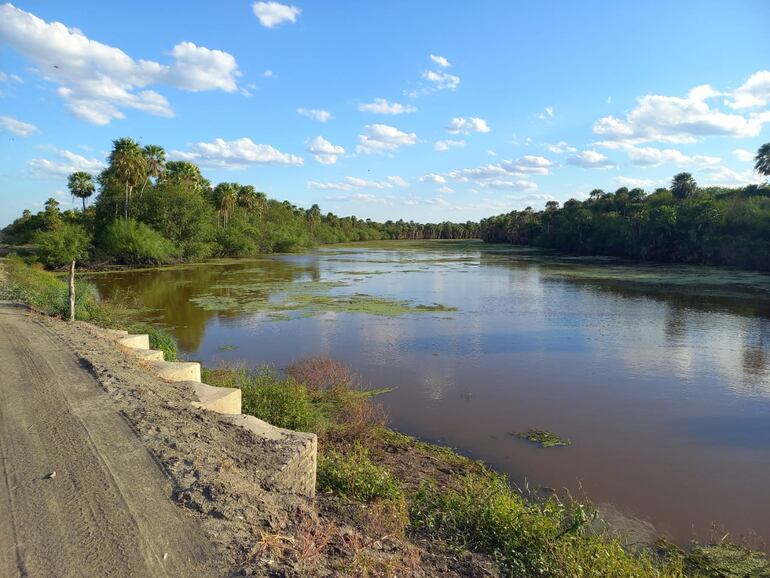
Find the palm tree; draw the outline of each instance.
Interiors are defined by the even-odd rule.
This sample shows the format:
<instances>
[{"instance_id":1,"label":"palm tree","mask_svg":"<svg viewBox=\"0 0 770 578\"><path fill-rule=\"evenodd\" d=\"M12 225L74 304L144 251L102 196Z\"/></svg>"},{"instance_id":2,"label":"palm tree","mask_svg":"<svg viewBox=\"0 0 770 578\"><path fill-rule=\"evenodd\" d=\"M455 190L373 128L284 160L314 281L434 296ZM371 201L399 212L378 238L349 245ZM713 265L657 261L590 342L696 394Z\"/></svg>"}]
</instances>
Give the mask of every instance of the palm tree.
<instances>
[{"instance_id":1,"label":"palm tree","mask_svg":"<svg viewBox=\"0 0 770 578\"><path fill-rule=\"evenodd\" d=\"M684 199L692 195L698 187L694 179L690 173L683 172L678 174L673 177L671 185L671 191L673 196L678 199Z\"/></svg>"},{"instance_id":2,"label":"palm tree","mask_svg":"<svg viewBox=\"0 0 770 578\"><path fill-rule=\"evenodd\" d=\"M223 220L223 225L227 227L229 215L235 206L236 202L236 196L235 191L229 187L222 192L220 199L220 210Z\"/></svg>"},{"instance_id":3,"label":"palm tree","mask_svg":"<svg viewBox=\"0 0 770 578\"><path fill-rule=\"evenodd\" d=\"M85 205L86 199L93 195L95 191L95 187L92 175L83 171L71 173L68 179L68 187L72 195L82 199L83 207L83 212L85 212L86 207Z\"/></svg>"},{"instance_id":4,"label":"palm tree","mask_svg":"<svg viewBox=\"0 0 770 578\"><path fill-rule=\"evenodd\" d=\"M125 219L128 220L130 198L134 188L146 178L147 167L145 163L144 155L140 146L137 142L129 138L123 138L113 141L113 149L109 158L110 164L110 168L117 179L125 184L125 203L124 207Z\"/></svg>"},{"instance_id":5,"label":"palm tree","mask_svg":"<svg viewBox=\"0 0 770 578\"><path fill-rule=\"evenodd\" d=\"M767 177L770 177L770 143L764 143L758 150L755 160L756 162L755 169L758 173Z\"/></svg>"},{"instance_id":6,"label":"palm tree","mask_svg":"<svg viewBox=\"0 0 770 578\"><path fill-rule=\"evenodd\" d=\"M158 178L164 170L166 154L162 146L155 145L146 145L142 150L146 164L146 177L140 193L140 200L144 190L151 177Z\"/></svg>"}]
</instances>

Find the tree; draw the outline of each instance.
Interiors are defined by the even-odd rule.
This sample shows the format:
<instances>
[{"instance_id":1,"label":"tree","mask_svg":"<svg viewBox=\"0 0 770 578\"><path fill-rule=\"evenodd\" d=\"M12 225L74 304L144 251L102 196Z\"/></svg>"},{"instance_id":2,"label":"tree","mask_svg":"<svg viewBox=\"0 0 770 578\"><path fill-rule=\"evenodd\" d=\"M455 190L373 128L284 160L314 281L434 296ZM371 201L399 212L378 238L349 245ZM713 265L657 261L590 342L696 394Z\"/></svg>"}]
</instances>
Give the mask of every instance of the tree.
<instances>
[{"instance_id":1,"label":"tree","mask_svg":"<svg viewBox=\"0 0 770 578\"><path fill-rule=\"evenodd\" d=\"M38 253L42 260L49 265L56 266L69 263L68 294L69 301L67 321L75 321L75 287L74 278L76 261L86 258L91 240L83 227L77 224L64 222L59 222L54 228L40 232L34 237L38 247Z\"/></svg>"},{"instance_id":2,"label":"tree","mask_svg":"<svg viewBox=\"0 0 770 578\"><path fill-rule=\"evenodd\" d=\"M162 146L155 145L146 145L142 150L143 155L146 163L146 177L140 193L140 200L144 192L145 188L151 177L157 179L164 170L166 154Z\"/></svg>"},{"instance_id":3,"label":"tree","mask_svg":"<svg viewBox=\"0 0 770 578\"><path fill-rule=\"evenodd\" d=\"M697 185L694 179L690 173L682 172L673 177L671 185L671 192L674 197L681 200L690 197L694 193L697 188Z\"/></svg>"},{"instance_id":4,"label":"tree","mask_svg":"<svg viewBox=\"0 0 770 578\"><path fill-rule=\"evenodd\" d=\"M92 174L82 171L71 173L68 179L68 188L73 196L81 199L83 204L83 210L85 213L85 203L86 199L93 195L95 191L95 187Z\"/></svg>"},{"instance_id":5,"label":"tree","mask_svg":"<svg viewBox=\"0 0 770 578\"><path fill-rule=\"evenodd\" d=\"M760 174L766 177L770 177L770 143L764 143L758 150L755 160L756 161L755 170Z\"/></svg>"},{"instance_id":6,"label":"tree","mask_svg":"<svg viewBox=\"0 0 770 578\"><path fill-rule=\"evenodd\" d=\"M125 192L124 217L128 221L130 198L134 188L146 178L147 168L143 152L139 144L131 138L122 138L113 141L113 148L109 158L110 165L107 171L119 181L124 184Z\"/></svg>"}]
</instances>

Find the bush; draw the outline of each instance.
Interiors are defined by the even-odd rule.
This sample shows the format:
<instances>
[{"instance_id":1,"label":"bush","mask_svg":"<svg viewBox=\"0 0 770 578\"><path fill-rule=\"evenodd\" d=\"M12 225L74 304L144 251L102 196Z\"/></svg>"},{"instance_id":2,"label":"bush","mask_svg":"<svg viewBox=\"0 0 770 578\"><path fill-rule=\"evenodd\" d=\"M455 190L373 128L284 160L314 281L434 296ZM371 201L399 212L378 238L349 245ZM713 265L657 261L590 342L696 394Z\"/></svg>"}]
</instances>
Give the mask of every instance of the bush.
<instances>
[{"instance_id":1,"label":"bush","mask_svg":"<svg viewBox=\"0 0 770 578\"><path fill-rule=\"evenodd\" d=\"M82 259L87 255L87 248L91 242L91 238L82 226L76 224L61 222L53 229L37 232L33 238L38 247L37 252L43 262L51 266L58 266Z\"/></svg>"},{"instance_id":2,"label":"bush","mask_svg":"<svg viewBox=\"0 0 770 578\"><path fill-rule=\"evenodd\" d=\"M356 443L346 454L333 451L319 455L317 474L317 486L320 491L331 491L336 495L368 503L379 499L398 500L402 495L402 490L398 482L386 468L376 464L371 460L368 450Z\"/></svg>"},{"instance_id":3,"label":"bush","mask_svg":"<svg viewBox=\"0 0 770 578\"><path fill-rule=\"evenodd\" d=\"M3 291L5 298L22 302L39 311L52 316L66 317L69 305L68 290L67 283L52 273L27 265L17 258L8 258L5 267L9 280ZM111 324L111 311L100 303L93 285L80 281L76 281L76 306L75 310L77 319L104 325Z\"/></svg>"},{"instance_id":4,"label":"bush","mask_svg":"<svg viewBox=\"0 0 770 578\"><path fill-rule=\"evenodd\" d=\"M178 360L178 347L176 341L172 335L163 329L149 325L135 325L130 329L134 333L146 334L149 336L150 348L162 351L164 356L164 360L170 362Z\"/></svg>"},{"instance_id":5,"label":"bush","mask_svg":"<svg viewBox=\"0 0 770 578\"><path fill-rule=\"evenodd\" d=\"M115 220L107 227L102 240L101 246L108 256L112 257L116 262L124 264L157 264L169 261L176 253L171 243L155 230L143 223L130 219L126 220Z\"/></svg>"}]
</instances>

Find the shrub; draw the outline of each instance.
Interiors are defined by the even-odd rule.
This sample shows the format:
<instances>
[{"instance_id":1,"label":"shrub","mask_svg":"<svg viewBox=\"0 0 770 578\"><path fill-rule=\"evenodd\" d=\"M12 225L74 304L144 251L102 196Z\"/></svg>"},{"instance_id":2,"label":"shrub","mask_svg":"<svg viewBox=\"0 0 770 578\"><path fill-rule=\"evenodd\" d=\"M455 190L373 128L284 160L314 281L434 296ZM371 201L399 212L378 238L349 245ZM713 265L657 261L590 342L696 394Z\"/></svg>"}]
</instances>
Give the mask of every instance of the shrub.
<instances>
[{"instance_id":1,"label":"shrub","mask_svg":"<svg viewBox=\"0 0 770 578\"><path fill-rule=\"evenodd\" d=\"M171 243L155 230L143 223L130 219L126 221L117 219L108 225L102 240L101 246L108 256L112 257L117 262L125 264L136 264L149 263L156 264L168 261L175 253L174 248Z\"/></svg>"},{"instance_id":2,"label":"shrub","mask_svg":"<svg viewBox=\"0 0 770 578\"><path fill-rule=\"evenodd\" d=\"M402 490L398 482L387 468L376 464L371 460L368 450L359 444L354 444L346 454L335 451L323 453L319 456L317 475L317 486L320 491L331 491L336 495L364 502L372 502L378 499L387 499L398 500L402 495Z\"/></svg>"},{"instance_id":3,"label":"shrub","mask_svg":"<svg viewBox=\"0 0 770 578\"><path fill-rule=\"evenodd\" d=\"M164 360L170 362L178 360L178 347L176 341L172 335L163 329L149 325L133 325L131 331L135 333L144 333L149 336L150 348L162 351L164 356Z\"/></svg>"},{"instance_id":4,"label":"shrub","mask_svg":"<svg viewBox=\"0 0 770 578\"><path fill-rule=\"evenodd\" d=\"M87 254L87 249L91 242L91 238L82 226L70 223L62 222L53 229L41 231L35 234L34 240L38 247L37 251L41 261L51 266L59 266L83 259Z\"/></svg>"}]
</instances>

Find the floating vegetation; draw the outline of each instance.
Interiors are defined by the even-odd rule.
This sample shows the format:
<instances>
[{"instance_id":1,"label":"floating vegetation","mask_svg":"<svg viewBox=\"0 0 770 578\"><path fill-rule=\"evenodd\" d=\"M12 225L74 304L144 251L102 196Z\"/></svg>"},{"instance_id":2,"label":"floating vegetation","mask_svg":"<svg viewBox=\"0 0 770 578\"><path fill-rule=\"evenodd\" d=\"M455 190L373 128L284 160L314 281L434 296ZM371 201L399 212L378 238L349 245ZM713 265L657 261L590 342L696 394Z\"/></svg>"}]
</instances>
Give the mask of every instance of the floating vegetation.
<instances>
[{"instance_id":1,"label":"floating vegetation","mask_svg":"<svg viewBox=\"0 0 770 578\"><path fill-rule=\"evenodd\" d=\"M544 448L570 445L570 441L563 439L552 433L544 430L536 429L529 429L525 432L510 434L523 439L525 439L531 442L540 444Z\"/></svg>"},{"instance_id":2,"label":"floating vegetation","mask_svg":"<svg viewBox=\"0 0 770 578\"><path fill-rule=\"evenodd\" d=\"M218 348L218 351L231 351L236 350L240 347L236 345L223 345Z\"/></svg>"}]
</instances>

